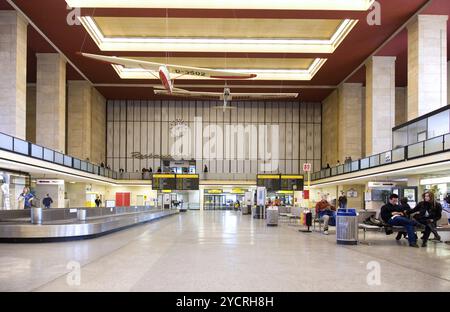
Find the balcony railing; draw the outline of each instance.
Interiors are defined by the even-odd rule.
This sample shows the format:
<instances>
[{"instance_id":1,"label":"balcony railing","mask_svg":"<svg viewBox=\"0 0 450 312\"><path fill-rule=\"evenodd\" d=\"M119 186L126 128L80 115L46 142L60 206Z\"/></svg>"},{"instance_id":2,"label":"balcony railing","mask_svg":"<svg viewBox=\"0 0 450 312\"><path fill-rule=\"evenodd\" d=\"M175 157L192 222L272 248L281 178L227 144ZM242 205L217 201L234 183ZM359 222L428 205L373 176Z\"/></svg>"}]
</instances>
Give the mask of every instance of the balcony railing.
<instances>
[{"instance_id":1,"label":"balcony railing","mask_svg":"<svg viewBox=\"0 0 450 312\"><path fill-rule=\"evenodd\" d=\"M403 147L397 148L393 150L374 155L332 168L324 169L311 175L313 181L359 171L404 161L449 151L450 149L450 133Z\"/></svg>"},{"instance_id":2,"label":"balcony railing","mask_svg":"<svg viewBox=\"0 0 450 312\"><path fill-rule=\"evenodd\" d=\"M0 132L0 149L41 160L89 173L113 179L117 179L118 173L112 170L104 168L86 161L81 160L61 153L45 147L22 140Z\"/></svg>"}]
</instances>

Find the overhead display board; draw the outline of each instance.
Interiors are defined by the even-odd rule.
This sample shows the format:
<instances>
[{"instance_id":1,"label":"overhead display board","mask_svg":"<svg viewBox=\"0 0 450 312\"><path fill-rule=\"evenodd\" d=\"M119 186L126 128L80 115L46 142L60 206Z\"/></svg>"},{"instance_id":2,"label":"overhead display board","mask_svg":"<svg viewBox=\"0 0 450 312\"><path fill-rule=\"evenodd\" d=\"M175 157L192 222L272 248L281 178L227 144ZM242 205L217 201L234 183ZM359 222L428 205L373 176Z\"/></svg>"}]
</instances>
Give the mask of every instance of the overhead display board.
<instances>
[{"instance_id":1,"label":"overhead display board","mask_svg":"<svg viewBox=\"0 0 450 312\"><path fill-rule=\"evenodd\" d=\"M301 175L281 175L281 190L288 191L303 191L304 187L304 177Z\"/></svg>"},{"instance_id":2,"label":"overhead display board","mask_svg":"<svg viewBox=\"0 0 450 312\"><path fill-rule=\"evenodd\" d=\"M260 187L265 187L268 192L277 191L279 191L281 186L280 179L280 175L266 174L261 174L257 175L257 186Z\"/></svg>"},{"instance_id":3,"label":"overhead display board","mask_svg":"<svg viewBox=\"0 0 450 312\"><path fill-rule=\"evenodd\" d=\"M177 174L176 177L176 190L199 190L199 175L197 174Z\"/></svg>"},{"instance_id":4,"label":"overhead display board","mask_svg":"<svg viewBox=\"0 0 450 312\"><path fill-rule=\"evenodd\" d=\"M152 189L155 190L199 190L199 174L153 174L152 185Z\"/></svg>"},{"instance_id":5,"label":"overhead display board","mask_svg":"<svg viewBox=\"0 0 450 312\"><path fill-rule=\"evenodd\" d=\"M152 183L152 189L155 190L176 190L177 183L176 176L175 174L153 174Z\"/></svg>"}]
</instances>

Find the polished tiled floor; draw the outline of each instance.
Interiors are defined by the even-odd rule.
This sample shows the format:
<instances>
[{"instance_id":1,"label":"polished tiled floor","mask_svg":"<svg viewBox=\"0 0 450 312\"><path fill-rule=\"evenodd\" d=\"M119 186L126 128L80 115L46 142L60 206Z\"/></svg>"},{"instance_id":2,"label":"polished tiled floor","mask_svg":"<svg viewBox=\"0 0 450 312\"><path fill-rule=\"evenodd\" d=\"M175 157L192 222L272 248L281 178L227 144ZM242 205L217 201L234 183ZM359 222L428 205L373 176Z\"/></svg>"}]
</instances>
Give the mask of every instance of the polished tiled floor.
<instances>
[{"instance_id":1,"label":"polished tiled floor","mask_svg":"<svg viewBox=\"0 0 450 312\"><path fill-rule=\"evenodd\" d=\"M333 235L325 236L318 233L299 233L297 227L283 223L276 227L267 227L262 220L257 220L232 212L198 212L189 212L91 240L59 243L33 244L0 244L0 291L228 291L450 291L450 246L442 243L431 243L428 248L415 249L407 247L406 240L398 244L393 237L378 233L369 234L368 239L374 245L337 246ZM72 263L80 264L79 276L73 268ZM74 277L79 277L80 284L74 282ZM376 274L378 265L380 274Z\"/></svg>"}]
</instances>

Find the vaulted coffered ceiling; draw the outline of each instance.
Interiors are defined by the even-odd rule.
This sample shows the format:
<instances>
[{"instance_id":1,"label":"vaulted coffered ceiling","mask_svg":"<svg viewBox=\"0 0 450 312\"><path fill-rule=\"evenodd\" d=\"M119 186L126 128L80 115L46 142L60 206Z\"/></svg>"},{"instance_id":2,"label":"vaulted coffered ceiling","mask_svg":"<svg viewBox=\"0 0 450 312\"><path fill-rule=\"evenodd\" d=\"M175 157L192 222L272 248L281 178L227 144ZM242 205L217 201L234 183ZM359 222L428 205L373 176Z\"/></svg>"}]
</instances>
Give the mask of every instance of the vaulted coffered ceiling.
<instances>
[{"instance_id":1,"label":"vaulted coffered ceiling","mask_svg":"<svg viewBox=\"0 0 450 312\"><path fill-rule=\"evenodd\" d=\"M340 83L356 69L410 18L420 10L427 14L442 14L450 9L448 0L378 0L381 10L381 25L369 25L367 20L373 0L311 0L245 1L239 0L213 1L207 0L173 1L129 0L46 0L35 1L22 0L0 0L0 9L17 9L23 12L33 24L29 26L29 82L35 81L35 53L56 51L42 36L46 36L69 60L72 65L68 67L68 80L76 80L86 76L106 98L141 99L155 98L152 87L161 84L152 75L137 69L126 69L84 58L76 53L83 52L126 57L164 63L256 73L258 77L252 80L228 81L227 85L238 92L299 92L301 101L322 101ZM379 52L397 57L397 61L400 65L397 84L406 86L405 61L407 47L401 33ZM186 76L176 82L176 86L193 90L221 91L226 81L201 79ZM364 82L363 68L350 78L352 82Z\"/></svg>"}]
</instances>

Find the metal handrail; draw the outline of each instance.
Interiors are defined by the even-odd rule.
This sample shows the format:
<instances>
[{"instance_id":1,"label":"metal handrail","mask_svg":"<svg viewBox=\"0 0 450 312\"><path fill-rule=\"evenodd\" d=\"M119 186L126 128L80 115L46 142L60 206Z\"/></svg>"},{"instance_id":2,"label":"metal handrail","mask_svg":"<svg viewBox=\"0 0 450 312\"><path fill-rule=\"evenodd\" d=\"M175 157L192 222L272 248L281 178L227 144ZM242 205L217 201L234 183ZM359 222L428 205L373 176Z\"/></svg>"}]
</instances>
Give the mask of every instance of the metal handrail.
<instances>
[{"instance_id":1,"label":"metal handrail","mask_svg":"<svg viewBox=\"0 0 450 312\"><path fill-rule=\"evenodd\" d=\"M113 176L117 176L117 172L97 165L62 153L40 145L36 144L17 138L5 133L0 132L0 137L6 137L11 141L4 144L6 142L0 142L0 150L11 152L56 164L73 169L98 175L100 176L112 178ZM19 145L26 144L26 147ZM60 159L58 161L56 157Z\"/></svg>"},{"instance_id":2,"label":"metal handrail","mask_svg":"<svg viewBox=\"0 0 450 312\"><path fill-rule=\"evenodd\" d=\"M348 173L351 173L391 164L398 162L429 156L437 153L441 153L450 150L450 133L438 136L422 141L397 148L381 153L372 155L358 160L351 163L338 166L326 170L330 170L330 176L324 176L327 177L333 177ZM441 139L440 144L442 144L441 148L436 151L433 151L429 153L426 152L427 142L438 141ZM316 181L324 178L323 170L311 174L312 181ZM409 151L414 146L421 146L422 152L418 155L412 155ZM398 159L394 159L394 155L397 155L397 151L403 151L403 158ZM368 161L369 163L366 168L365 163ZM364 166L362 166L363 162Z\"/></svg>"}]
</instances>

